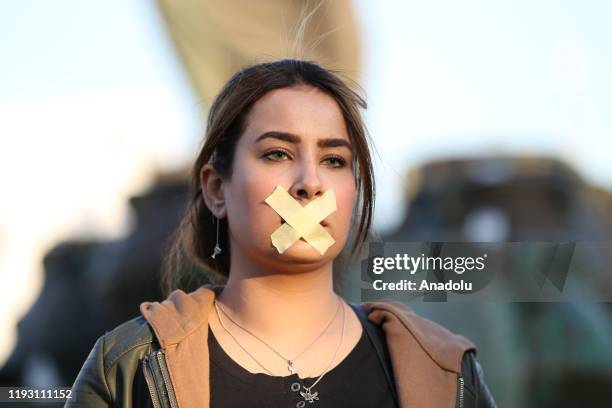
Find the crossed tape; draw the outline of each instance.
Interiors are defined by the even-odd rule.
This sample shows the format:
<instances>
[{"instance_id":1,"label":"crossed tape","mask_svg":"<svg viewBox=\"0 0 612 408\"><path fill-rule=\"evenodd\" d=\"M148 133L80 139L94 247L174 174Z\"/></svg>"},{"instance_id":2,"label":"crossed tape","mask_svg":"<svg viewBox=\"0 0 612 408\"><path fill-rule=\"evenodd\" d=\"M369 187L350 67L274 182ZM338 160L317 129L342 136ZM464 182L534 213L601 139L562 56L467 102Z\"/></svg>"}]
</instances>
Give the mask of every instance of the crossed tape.
<instances>
[{"instance_id":1,"label":"crossed tape","mask_svg":"<svg viewBox=\"0 0 612 408\"><path fill-rule=\"evenodd\" d=\"M327 190L323 195L313 200L303 207L282 186L277 185L273 193L264 200L269 205L287 222L278 228L271 234L272 243L279 253L282 253L301 238L316 249L322 255L336 242L331 236L319 223L329 215L337 210L335 195L332 189Z\"/></svg>"}]
</instances>

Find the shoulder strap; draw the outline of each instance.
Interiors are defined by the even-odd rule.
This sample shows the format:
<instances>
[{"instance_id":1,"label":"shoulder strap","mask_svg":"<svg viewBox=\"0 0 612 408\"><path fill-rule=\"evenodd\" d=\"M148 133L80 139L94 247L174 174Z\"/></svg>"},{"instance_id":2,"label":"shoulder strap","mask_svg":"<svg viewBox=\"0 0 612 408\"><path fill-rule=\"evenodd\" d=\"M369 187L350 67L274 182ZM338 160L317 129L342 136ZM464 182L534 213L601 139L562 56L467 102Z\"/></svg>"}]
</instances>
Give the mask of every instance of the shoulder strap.
<instances>
[{"instance_id":1,"label":"shoulder strap","mask_svg":"<svg viewBox=\"0 0 612 408\"><path fill-rule=\"evenodd\" d=\"M348 302L358 316L367 335L373 345L383 369L387 381L396 405L399 407L399 403L394 380L391 361L386 343L385 334L381 327L370 321L367 316L368 314L362 305L358 305Z\"/></svg>"}]
</instances>

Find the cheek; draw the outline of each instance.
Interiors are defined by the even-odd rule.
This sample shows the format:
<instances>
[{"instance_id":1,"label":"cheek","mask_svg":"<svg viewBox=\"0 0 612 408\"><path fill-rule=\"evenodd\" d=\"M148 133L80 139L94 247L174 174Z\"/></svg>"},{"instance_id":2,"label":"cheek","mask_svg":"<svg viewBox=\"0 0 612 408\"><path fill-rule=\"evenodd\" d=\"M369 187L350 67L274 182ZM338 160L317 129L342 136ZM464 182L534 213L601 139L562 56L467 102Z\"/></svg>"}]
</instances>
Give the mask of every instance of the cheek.
<instances>
[{"instance_id":1,"label":"cheek","mask_svg":"<svg viewBox=\"0 0 612 408\"><path fill-rule=\"evenodd\" d=\"M249 229L249 233L259 234L267 231L268 224L276 220L276 214L268 205L264 203L265 198L270 195L276 185L273 178L267 177L257 171L257 166L252 166L249 172L242 168L237 168L231 181L229 186L228 207L229 216L232 219L235 226L240 229L237 233L248 232L244 229Z\"/></svg>"},{"instance_id":2,"label":"cheek","mask_svg":"<svg viewBox=\"0 0 612 408\"><path fill-rule=\"evenodd\" d=\"M350 223L353 210L354 201L356 189L349 183L348 183L337 189L334 189L336 197L336 202L338 210L332 214L340 224L344 226L347 230Z\"/></svg>"}]
</instances>

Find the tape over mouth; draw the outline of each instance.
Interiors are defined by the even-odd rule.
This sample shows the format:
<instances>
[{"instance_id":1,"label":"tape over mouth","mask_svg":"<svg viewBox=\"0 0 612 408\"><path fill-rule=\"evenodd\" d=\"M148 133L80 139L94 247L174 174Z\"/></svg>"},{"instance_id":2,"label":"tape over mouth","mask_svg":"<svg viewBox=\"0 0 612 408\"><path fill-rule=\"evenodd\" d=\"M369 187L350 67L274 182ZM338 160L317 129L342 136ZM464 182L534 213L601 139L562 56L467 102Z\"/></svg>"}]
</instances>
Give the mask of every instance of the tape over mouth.
<instances>
[{"instance_id":1,"label":"tape over mouth","mask_svg":"<svg viewBox=\"0 0 612 408\"><path fill-rule=\"evenodd\" d=\"M327 227L328 225L328 223L323 221L319 223L322 227ZM280 221L281 225L286 224L286 221L281 217L280 216ZM305 237L300 237L299 240L304 242L308 242L303 238Z\"/></svg>"},{"instance_id":2,"label":"tape over mouth","mask_svg":"<svg viewBox=\"0 0 612 408\"><path fill-rule=\"evenodd\" d=\"M319 224L323 226L323 227L327 227L329 225L327 221L324 220L319 223ZM286 220L284 218L280 217L279 216L280 223L281 225L286 223Z\"/></svg>"},{"instance_id":3,"label":"tape over mouth","mask_svg":"<svg viewBox=\"0 0 612 408\"><path fill-rule=\"evenodd\" d=\"M322 255L336 242L324 227L328 225L324 220L327 216L337 210L335 195L332 188L328 190L321 196L316 198L303 207L282 186L277 185L274 191L264 201L280 215L281 225L271 235L272 244L281 254L296 242L302 240L311 245Z\"/></svg>"}]
</instances>

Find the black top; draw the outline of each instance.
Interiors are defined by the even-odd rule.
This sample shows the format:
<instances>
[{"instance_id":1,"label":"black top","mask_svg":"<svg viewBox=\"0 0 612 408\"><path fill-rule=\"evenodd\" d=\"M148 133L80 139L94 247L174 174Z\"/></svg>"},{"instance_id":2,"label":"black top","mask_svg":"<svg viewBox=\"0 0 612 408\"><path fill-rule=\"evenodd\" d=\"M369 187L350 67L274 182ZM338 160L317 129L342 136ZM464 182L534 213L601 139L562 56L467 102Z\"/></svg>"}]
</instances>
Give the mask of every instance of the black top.
<instances>
[{"instance_id":1,"label":"black top","mask_svg":"<svg viewBox=\"0 0 612 408\"><path fill-rule=\"evenodd\" d=\"M364 329L360 339L355 347L340 363L327 373L319 383L312 389L312 393L318 392L318 399L308 403L300 393L305 391L302 386L311 386L318 377L300 379L298 374L283 376L272 376L262 373L251 373L231 359L220 346L209 326L208 343L211 363L210 370L211 408L257 407L276 408L370 407L391 408L395 406L383 369L371 342Z\"/></svg>"}]
</instances>

